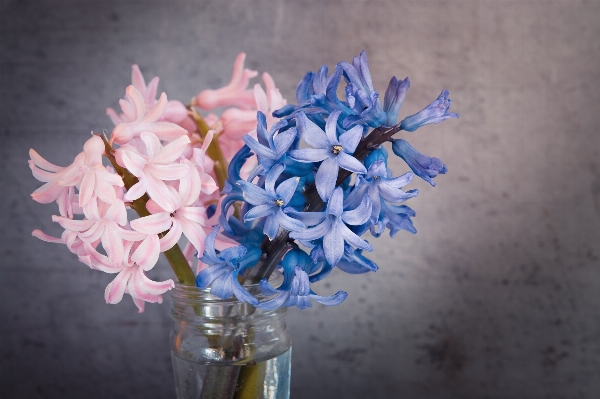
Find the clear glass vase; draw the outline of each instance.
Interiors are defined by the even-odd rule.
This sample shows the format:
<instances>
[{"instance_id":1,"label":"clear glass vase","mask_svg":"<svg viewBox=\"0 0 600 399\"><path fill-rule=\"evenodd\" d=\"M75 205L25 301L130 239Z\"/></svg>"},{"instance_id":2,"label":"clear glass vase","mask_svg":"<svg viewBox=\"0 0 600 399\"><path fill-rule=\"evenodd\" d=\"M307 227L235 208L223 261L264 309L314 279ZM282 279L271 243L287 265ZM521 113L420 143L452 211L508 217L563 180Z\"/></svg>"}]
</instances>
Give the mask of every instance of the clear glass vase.
<instances>
[{"instance_id":1,"label":"clear glass vase","mask_svg":"<svg viewBox=\"0 0 600 399\"><path fill-rule=\"evenodd\" d=\"M170 336L171 353L174 371L177 399L256 399L260 398L279 399L289 399L291 365L291 339L284 320L286 309L282 308L270 311L263 311L233 298L227 300L223 300L210 294L208 290L201 290L196 287L177 285L172 292L173 303L172 314L175 324ZM257 286L248 286L248 291L260 299L260 293Z\"/></svg>"}]
</instances>

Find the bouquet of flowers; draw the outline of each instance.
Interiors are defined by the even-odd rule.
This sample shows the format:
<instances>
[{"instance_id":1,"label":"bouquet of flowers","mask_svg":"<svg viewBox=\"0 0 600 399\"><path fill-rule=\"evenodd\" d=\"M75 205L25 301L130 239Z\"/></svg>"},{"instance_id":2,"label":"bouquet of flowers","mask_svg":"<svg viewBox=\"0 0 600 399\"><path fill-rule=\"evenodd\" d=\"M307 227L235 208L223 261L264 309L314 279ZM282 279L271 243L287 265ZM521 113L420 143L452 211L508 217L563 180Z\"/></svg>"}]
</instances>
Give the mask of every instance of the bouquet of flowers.
<instances>
[{"instance_id":1,"label":"bouquet of flowers","mask_svg":"<svg viewBox=\"0 0 600 399\"><path fill-rule=\"evenodd\" d=\"M366 232L377 238L387 230L392 237L400 230L416 233L411 219L416 213L402 202L417 196L418 190L402 190L416 175L434 186L433 178L448 171L440 159L421 154L398 134L459 116L448 112L451 103L447 90L418 113L399 120L398 114L411 82L391 78L382 102L373 86L365 51L350 62L339 62L330 76L326 66L305 75L297 86L295 104L287 104L268 73L262 74L264 88L257 83L249 90L249 80L258 73L244 68L245 54L237 56L230 84L217 90L203 90L186 105L169 99L164 92L156 99L159 80L156 76L147 85L137 65L132 67L132 81L120 103L122 114L108 108L107 113L115 126L109 136L93 133L72 163L65 167L53 165L31 148L29 165L35 178L45 183L31 194L38 203L58 203L58 214L51 219L65 229L60 237L52 237L37 229L31 234L45 241L63 244L90 268L117 275L105 290L106 303L117 304L128 293L142 313L145 302L161 302L163 294L174 287L174 280L152 281L145 274L156 265L160 252L166 256L179 283L210 289L210 293L224 300L233 296L260 309L274 309L283 306L311 307L311 300L327 305L340 304L348 295L342 291L330 296L320 296L311 289L311 284L327 277L334 268L354 274L376 271L378 266L363 254L374 249L363 237ZM412 171L396 176L388 166L387 141L393 153L403 159ZM273 287L267 279L278 268L283 273L283 283ZM259 300L245 288L250 284L258 284L265 299ZM222 108L220 115L210 112Z\"/></svg>"}]
</instances>

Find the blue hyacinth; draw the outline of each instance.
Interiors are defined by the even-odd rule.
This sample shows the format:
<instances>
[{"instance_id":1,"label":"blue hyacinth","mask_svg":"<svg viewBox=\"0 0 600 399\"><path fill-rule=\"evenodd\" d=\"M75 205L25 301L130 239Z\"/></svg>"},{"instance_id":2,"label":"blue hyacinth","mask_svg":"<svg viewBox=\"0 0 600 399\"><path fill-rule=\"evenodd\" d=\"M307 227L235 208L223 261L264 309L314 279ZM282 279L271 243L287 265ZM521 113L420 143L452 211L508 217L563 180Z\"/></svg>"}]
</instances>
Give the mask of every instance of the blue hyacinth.
<instances>
[{"instance_id":1,"label":"blue hyacinth","mask_svg":"<svg viewBox=\"0 0 600 399\"><path fill-rule=\"evenodd\" d=\"M354 275L378 270L378 266L362 253L374 249L362 236L367 232L377 239L387 229L392 237L402 230L416 234L412 219L416 213L404 202L417 196L419 190L402 188L410 184L415 174L435 187L434 177L447 172L447 166L441 160L421 154L400 136L404 132L412 132L424 125L437 123L459 115L448 112L451 102L445 89L436 100L419 112L400 120L398 116L410 85L409 79L399 80L393 76L386 90L382 105L372 80L365 51L350 62L339 62L330 76L327 66L323 66L316 72L308 72L298 85L296 92L297 104L289 104L272 114L280 120L269 127L262 112L257 113L257 138L244 136L245 146L234 156L229 166L229 177L222 192L226 196L220 203L219 223L224 234L241 245L217 252L213 246L218 227L209 235L202 261L210 266L198 274L198 286L211 288L211 292L220 297L234 296L265 310L283 306L311 307L311 300L328 305L340 304L348 295L341 291L331 296L319 296L311 290L310 284L328 277L335 268ZM251 276L268 277L262 271L280 268L284 276L282 285L274 289L265 278L260 281L260 289L268 298L259 303L239 281ZM391 150L413 171L395 177L388 161L387 142L391 142ZM242 179L242 169L254 155L259 163L250 174Z\"/></svg>"}]
</instances>

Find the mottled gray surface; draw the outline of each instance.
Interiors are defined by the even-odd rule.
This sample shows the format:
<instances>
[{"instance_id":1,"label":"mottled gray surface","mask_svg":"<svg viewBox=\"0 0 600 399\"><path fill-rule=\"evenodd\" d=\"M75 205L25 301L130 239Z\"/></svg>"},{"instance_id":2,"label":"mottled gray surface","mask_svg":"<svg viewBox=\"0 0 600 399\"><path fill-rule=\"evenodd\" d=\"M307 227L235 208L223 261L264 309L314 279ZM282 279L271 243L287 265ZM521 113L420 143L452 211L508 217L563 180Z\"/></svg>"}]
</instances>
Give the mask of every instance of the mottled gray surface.
<instances>
[{"instance_id":1,"label":"mottled gray surface","mask_svg":"<svg viewBox=\"0 0 600 399\"><path fill-rule=\"evenodd\" d=\"M80 150L90 131L111 127L104 108L116 105L129 81L131 63L138 63L148 78L158 74L169 97L186 101L202 88L217 87L228 81L232 62L239 51L248 52L248 67L271 73L286 97L292 101L295 86L306 71L348 59L366 48L376 86L382 93L391 75L409 76L413 83L401 115L412 114L435 98L443 87L449 90L460 118L407 135L412 144L427 154L443 158L450 171L434 189L417 181L421 194L409 204L416 209L418 235L403 234L374 241L380 272L364 276L335 275L319 288L322 294L346 289L350 296L342 306L290 312L289 323L294 339L292 398L600 398L600 82L600 3L592 1L305 1L61 1L31 2L3 0L0 11L1 53L1 164L0 397L5 398L174 398L167 339L170 327L169 304L151 305L139 316L129 298L114 307L104 304L103 291L111 276L89 270L62 247L38 241L28 235L35 227L57 235L61 230L50 221L55 206L35 204L28 196L40 184L31 177L26 161L30 146L53 162L65 165ZM170 276L167 264L160 264L160 277Z\"/></svg>"}]
</instances>

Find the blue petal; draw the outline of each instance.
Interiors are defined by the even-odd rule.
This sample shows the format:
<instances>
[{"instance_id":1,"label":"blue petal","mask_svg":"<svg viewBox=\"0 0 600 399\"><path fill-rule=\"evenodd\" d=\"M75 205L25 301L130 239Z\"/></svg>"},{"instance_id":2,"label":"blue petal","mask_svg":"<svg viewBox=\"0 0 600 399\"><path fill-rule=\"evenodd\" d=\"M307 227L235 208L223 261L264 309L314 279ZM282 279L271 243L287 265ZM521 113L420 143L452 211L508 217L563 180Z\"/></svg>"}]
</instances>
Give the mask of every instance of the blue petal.
<instances>
[{"instance_id":1,"label":"blue petal","mask_svg":"<svg viewBox=\"0 0 600 399\"><path fill-rule=\"evenodd\" d=\"M340 234L346 242L356 247L369 251L373 251L373 247L365 241L361 239L346 226L340 222L339 226Z\"/></svg>"},{"instance_id":2,"label":"blue petal","mask_svg":"<svg viewBox=\"0 0 600 399\"><path fill-rule=\"evenodd\" d=\"M330 230L324 235L323 242L323 246L326 258L328 263L332 265L336 265L342 257L344 252L344 238L342 234L342 227L345 227L342 221L336 218L332 224Z\"/></svg>"},{"instance_id":3,"label":"blue petal","mask_svg":"<svg viewBox=\"0 0 600 399\"><path fill-rule=\"evenodd\" d=\"M244 216L244 221L250 221L255 219L264 217L272 215L279 211L279 207L274 204L265 204L259 205L254 207L247 212Z\"/></svg>"},{"instance_id":4,"label":"blue petal","mask_svg":"<svg viewBox=\"0 0 600 399\"><path fill-rule=\"evenodd\" d=\"M226 248L220 252L220 257L226 262L230 264L232 264L233 261L237 260L246 254L247 250L247 248L243 246L236 246L234 247Z\"/></svg>"},{"instance_id":5,"label":"blue petal","mask_svg":"<svg viewBox=\"0 0 600 399\"><path fill-rule=\"evenodd\" d=\"M326 158L321 164L317 172L316 177L316 187L319 194L324 201L327 201L331 195L335 187L339 170L338 163L335 158Z\"/></svg>"},{"instance_id":6,"label":"blue petal","mask_svg":"<svg viewBox=\"0 0 600 399\"><path fill-rule=\"evenodd\" d=\"M322 223L326 217L326 212L299 212L293 209L285 208L284 212L290 215L296 219L300 220L304 223L309 226L313 226Z\"/></svg>"},{"instance_id":7,"label":"blue petal","mask_svg":"<svg viewBox=\"0 0 600 399\"><path fill-rule=\"evenodd\" d=\"M338 140L337 133L337 121L341 113L339 109L330 114L326 123L325 131L327 138L329 142L329 147L335 144L341 144ZM321 148L325 148L325 146L318 146Z\"/></svg>"},{"instance_id":8,"label":"blue petal","mask_svg":"<svg viewBox=\"0 0 600 399\"><path fill-rule=\"evenodd\" d=\"M327 217L324 221L316 226L302 231L290 233L290 237L295 239L304 240L313 240L318 239L324 236L330 229L331 225L331 222Z\"/></svg>"},{"instance_id":9,"label":"blue petal","mask_svg":"<svg viewBox=\"0 0 600 399\"><path fill-rule=\"evenodd\" d=\"M313 122L307 118L304 112L299 112L296 116L296 120L298 131L301 137L306 143L315 148L325 148L331 145L324 131L321 129Z\"/></svg>"},{"instance_id":10,"label":"blue petal","mask_svg":"<svg viewBox=\"0 0 600 399\"><path fill-rule=\"evenodd\" d=\"M362 163L351 155L347 154L346 152L342 151L336 156L337 164L342 168L351 172L365 174L368 172Z\"/></svg>"},{"instance_id":11,"label":"blue petal","mask_svg":"<svg viewBox=\"0 0 600 399\"><path fill-rule=\"evenodd\" d=\"M355 126L346 132L342 134L339 138L340 143L342 146L345 152L349 154L353 154L360 141L362 137L363 129L361 126Z\"/></svg>"},{"instance_id":12,"label":"blue petal","mask_svg":"<svg viewBox=\"0 0 600 399\"><path fill-rule=\"evenodd\" d=\"M200 272L196 278L196 286L201 289L207 288L214 280L218 278L232 268L228 266L210 266L204 269Z\"/></svg>"},{"instance_id":13,"label":"blue petal","mask_svg":"<svg viewBox=\"0 0 600 399\"><path fill-rule=\"evenodd\" d=\"M245 200L249 203L253 205L259 205L263 204L272 203L277 199L275 196L269 195L266 190L259 187L254 184L241 180L236 183L243 189L243 196Z\"/></svg>"},{"instance_id":14,"label":"blue petal","mask_svg":"<svg viewBox=\"0 0 600 399\"><path fill-rule=\"evenodd\" d=\"M273 216L277 219L277 224L283 228L289 231L301 231L306 229L306 225L302 222L298 220L292 218L288 216L283 212L281 208L280 208L276 215Z\"/></svg>"},{"instance_id":15,"label":"blue petal","mask_svg":"<svg viewBox=\"0 0 600 399\"><path fill-rule=\"evenodd\" d=\"M352 210L343 212L342 216L342 220L346 223L352 225L361 225L367 222L371 216L372 205L369 196L364 196L359 206Z\"/></svg>"},{"instance_id":16,"label":"blue petal","mask_svg":"<svg viewBox=\"0 0 600 399\"><path fill-rule=\"evenodd\" d=\"M275 191L277 196L287 205L290 200L296 191L298 185L299 179L298 177L294 177L284 181L279 185Z\"/></svg>"},{"instance_id":17,"label":"blue petal","mask_svg":"<svg viewBox=\"0 0 600 399\"><path fill-rule=\"evenodd\" d=\"M309 295L309 299L310 298L324 305L330 306L334 306L339 304L343 302L347 297L347 293L343 291L338 291L335 295L329 296L322 296L314 294Z\"/></svg>"},{"instance_id":18,"label":"blue petal","mask_svg":"<svg viewBox=\"0 0 600 399\"><path fill-rule=\"evenodd\" d=\"M458 118L458 114L452 113L447 113L452 101L448 98L449 94L448 90L443 90L437 99L425 108L417 113L406 118L402 121L400 126L402 130L411 132L426 124L439 123L449 118Z\"/></svg>"},{"instance_id":19,"label":"blue petal","mask_svg":"<svg viewBox=\"0 0 600 399\"><path fill-rule=\"evenodd\" d=\"M253 296L244 288L242 287L237 278L236 274L235 277L232 277L232 289L233 293L238 300L248 303L252 305L258 305L258 300Z\"/></svg>"},{"instance_id":20,"label":"blue petal","mask_svg":"<svg viewBox=\"0 0 600 399\"><path fill-rule=\"evenodd\" d=\"M337 217L341 216L343 212L343 193L342 189L338 186L333 192L330 199L327 204L327 211L326 209L327 214L333 215Z\"/></svg>"},{"instance_id":21,"label":"blue petal","mask_svg":"<svg viewBox=\"0 0 600 399\"><path fill-rule=\"evenodd\" d=\"M212 282L210 293L222 299L226 299L230 298L233 294L233 278L238 275L231 269Z\"/></svg>"},{"instance_id":22,"label":"blue petal","mask_svg":"<svg viewBox=\"0 0 600 399\"><path fill-rule=\"evenodd\" d=\"M286 166L282 164L278 164L273 166L267 174L265 180L265 190L272 198L276 198L275 185L276 181L284 170Z\"/></svg>"},{"instance_id":23,"label":"blue petal","mask_svg":"<svg viewBox=\"0 0 600 399\"><path fill-rule=\"evenodd\" d=\"M287 151L294 142L296 138L297 134L296 128L292 128L278 134L274 139L274 148L276 153L279 158Z\"/></svg>"},{"instance_id":24,"label":"blue petal","mask_svg":"<svg viewBox=\"0 0 600 399\"><path fill-rule=\"evenodd\" d=\"M304 148L306 149L292 150L288 153L291 158L299 162L319 162L324 160L332 156L332 153L331 149L317 148Z\"/></svg>"}]
</instances>

